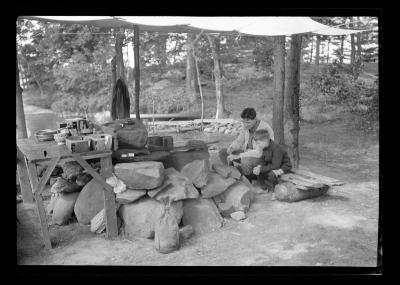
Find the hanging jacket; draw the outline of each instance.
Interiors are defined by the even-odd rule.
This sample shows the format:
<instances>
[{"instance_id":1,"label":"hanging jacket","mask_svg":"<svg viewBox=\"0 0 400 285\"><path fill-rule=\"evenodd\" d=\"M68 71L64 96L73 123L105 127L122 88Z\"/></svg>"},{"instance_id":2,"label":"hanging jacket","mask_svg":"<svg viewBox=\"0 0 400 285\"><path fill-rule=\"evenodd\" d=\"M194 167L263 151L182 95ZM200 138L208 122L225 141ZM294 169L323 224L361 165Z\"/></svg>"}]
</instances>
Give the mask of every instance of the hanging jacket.
<instances>
[{"instance_id":1,"label":"hanging jacket","mask_svg":"<svg viewBox=\"0 0 400 285\"><path fill-rule=\"evenodd\" d=\"M112 120L128 118L130 118L130 103L129 92L127 87L125 83L119 78L116 83L113 89L112 99L111 110L111 116Z\"/></svg>"}]
</instances>

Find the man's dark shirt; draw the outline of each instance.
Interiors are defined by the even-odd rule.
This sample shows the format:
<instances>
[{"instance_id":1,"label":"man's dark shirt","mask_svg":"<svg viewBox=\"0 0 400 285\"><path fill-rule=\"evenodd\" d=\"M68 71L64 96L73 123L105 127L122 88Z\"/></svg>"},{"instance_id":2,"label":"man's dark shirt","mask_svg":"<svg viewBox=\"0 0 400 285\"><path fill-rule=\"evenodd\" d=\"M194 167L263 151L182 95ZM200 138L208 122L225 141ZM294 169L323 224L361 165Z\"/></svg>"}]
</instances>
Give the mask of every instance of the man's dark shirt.
<instances>
[{"instance_id":1,"label":"man's dark shirt","mask_svg":"<svg viewBox=\"0 0 400 285\"><path fill-rule=\"evenodd\" d=\"M265 162L265 165L261 166L261 171L259 172L264 173L268 172L272 170L282 169L283 172L286 173L290 170L291 170L292 166L290 159L287 153L283 148L283 147L271 140L269 146L263 149L263 154L262 158Z\"/></svg>"}]
</instances>

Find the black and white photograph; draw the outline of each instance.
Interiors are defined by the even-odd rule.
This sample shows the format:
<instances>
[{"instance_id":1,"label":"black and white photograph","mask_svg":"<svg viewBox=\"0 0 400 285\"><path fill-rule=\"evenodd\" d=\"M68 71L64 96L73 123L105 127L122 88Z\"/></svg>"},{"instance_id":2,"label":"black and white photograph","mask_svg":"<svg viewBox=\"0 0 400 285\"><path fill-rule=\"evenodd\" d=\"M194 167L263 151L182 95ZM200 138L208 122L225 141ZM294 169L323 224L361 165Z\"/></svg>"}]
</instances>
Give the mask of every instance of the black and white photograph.
<instances>
[{"instance_id":1,"label":"black and white photograph","mask_svg":"<svg viewBox=\"0 0 400 285\"><path fill-rule=\"evenodd\" d=\"M16 20L16 245L17 265L142 266L244 267L379 268L382 264L382 238L380 234L379 89L381 50L381 10L375 9L368 13L349 12L317 16L210 16L93 16L76 15L52 16L20 14Z\"/></svg>"}]
</instances>

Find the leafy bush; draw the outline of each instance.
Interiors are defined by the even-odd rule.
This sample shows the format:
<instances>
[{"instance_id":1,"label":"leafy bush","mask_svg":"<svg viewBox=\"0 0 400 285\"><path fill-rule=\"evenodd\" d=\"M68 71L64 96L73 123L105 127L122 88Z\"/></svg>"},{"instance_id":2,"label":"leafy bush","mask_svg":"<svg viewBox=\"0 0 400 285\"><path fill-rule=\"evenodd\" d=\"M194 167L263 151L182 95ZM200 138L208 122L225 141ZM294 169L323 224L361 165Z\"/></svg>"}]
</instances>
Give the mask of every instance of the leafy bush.
<instances>
[{"instance_id":1,"label":"leafy bush","mask_svg":"<svg viewBox=\"0 0 400 285\"><path fill-rule=\"evenodd\" d=\"M265 70L259 70L255 67L251 66L250 67L246 67L239 69L237 73L238 79L242 81L247 82L254 79L256 80L259 79L266 78L269 76L269 72L268 72Z\"/></svg>"},{"instance_id":2,"label":"leafy bush","mask_svg":"<svg viewBox=\"0 0 400 285\"><path fill-rule=\"evenodd\" d=\"M311 76L309 87L308 87L312 94L312 89L316 89L318 92L318 98L314 98L314 100L319 100L323 99L328 104L344 104L350 107L351 112L360 116L360 120L356 124L365 131L372 131L377 130L379 118L379 85L377 80L372 84L366 84L364 81L356 79L353 75L349 73L347 69L336 63L335 64L329 65L320 72L320 74ZM301 100L305 98L304 93L301 96Z\"/></svg>"}]
</instances>

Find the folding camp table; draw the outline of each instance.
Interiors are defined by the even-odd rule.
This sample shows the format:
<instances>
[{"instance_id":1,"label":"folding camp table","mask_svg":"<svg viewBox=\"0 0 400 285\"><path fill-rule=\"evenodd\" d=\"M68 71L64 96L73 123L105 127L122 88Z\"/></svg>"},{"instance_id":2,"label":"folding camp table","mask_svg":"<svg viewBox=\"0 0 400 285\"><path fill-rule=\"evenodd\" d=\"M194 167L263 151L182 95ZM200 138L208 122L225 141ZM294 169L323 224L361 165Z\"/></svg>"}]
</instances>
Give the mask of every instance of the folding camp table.
<instances>
[{"instance_id":1,"label":"folding camp table","mask_svg":"<svg viewBox=\"0 0 400 285\"><path fill-rule=\"evenodd\" d=\"M77 161L97 182L103 186L105 215L106 221L106 238L112 238L118 236L115 196L112 187L105 182L105 179L112 176L112 162L111 157L112 153L110 150L94 151L79 153L73 153L67 149L66 145L59 145L54 141L49 141L39 142L34 139L17 139L17 167L21 190L24 203L31 203L35 200L38 215L39 217L44 244L46 249L52 249L46 214L41 194L48 180L57 164L69 161ZM100 176L85 160L99 158L101 167ZM38 163L44 164L48 164L47 168L40 180L36 169Z\"/></svg>"}]
</instances>

